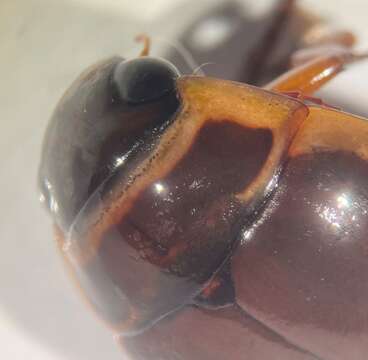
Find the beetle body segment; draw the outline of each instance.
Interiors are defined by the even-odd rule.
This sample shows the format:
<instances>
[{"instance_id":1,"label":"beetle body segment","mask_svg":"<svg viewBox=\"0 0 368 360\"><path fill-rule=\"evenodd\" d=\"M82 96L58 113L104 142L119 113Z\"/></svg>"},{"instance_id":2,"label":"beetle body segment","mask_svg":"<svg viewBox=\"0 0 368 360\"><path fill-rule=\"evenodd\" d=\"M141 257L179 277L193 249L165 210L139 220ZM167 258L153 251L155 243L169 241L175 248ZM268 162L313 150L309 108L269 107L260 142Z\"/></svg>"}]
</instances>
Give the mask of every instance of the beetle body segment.
<instances>
[{"instance_id":1,"label":"beetle body segment","mask_svg":"<svg viewBox=\"0 0 368 360\"><path fill-rule=\"evenodd\" d=\"M289 158L277 190L270 201L271 213L236 252L233 261L233 271L237 302L253 316L272 329L298 345L309 350L323 359L363 359L367 353L368 313L367 303L368 293L366 278L368 271L367 253L368 209L368 194L367 189L368 166L367 145L368 127L366 120L329 109L311 107L309 116L302 126L289 151Z\"/></svg>"},{"instance_id":2,"label":"beetle body segment","mask_svg":"<svg viewBox=\"0 0 368 360\"><path fill-rule=\"evenodd\" d=\"M61 101L55 112L47 133L40 170L40 185L58 229L61 248L73 275L92 307L123 339L124 347L138 360L154 355L170 360L179 352L182 359L225 358L224 352L236 360L248 349L250 356L258 360L271 358L310 360L320 358L330 360L350 359L360 360L367 351L368 315L365 305L368 294L366 288L365 234L368 205L366 188L368 149L366 142L368 127L362 119L334 110L308 105L291 97L239 83L195 76L177 77L173 66L166 72L164 63L148 60L167 81L152 87L153 94L144 86L145 76L133 77L144 82L132 92L115 83L125 78L122 58L113 58L92 69L77 80ZM221 346L214 354L207 344L197 342L202 333ZM189 328L193 328L192 347L183 339ZM354 339L341 339L342 332L358 334ZM138 62L144 75L148 72L144 58ZM220 327L231 330L219 339ZM238 345L243 336L250 341Z\"/></svg>"},{"instance_id":3,"label":"beetle body segment","mask_svg":"<svg viewBox=\"0 0 368 360\"><path fill-rule=\"evenodd\" d=\"M264 360L290 360L318 360L314 356L290 344L285 339L269 330L256 320L244 313L240 307L233 305L228 307L212 310L201 309L196 307L187 307L174 314L170 315L154 326L139 336L122 338L121 344L131 357L138 360L145 360L150 358L170 360L176 357L180 359L220 360L227 359L244 359L244 355L251 359Z\"/></svg>"},{"instance_id":4,"label":"beetle body segment","mask_svg":"<svg viewBox=\"0 0 368 360\"><path fill-rule=\"evenodd\" d=\"M253 217L254 211L263 204L265 196L270 193L292 138L308 112L306 106L296 100L245 85L198 77L185 77L178 80L178 90L182 104L179 111L163 133L155 139L155 145L142 161L135 161L129 175L119 169L88 200L74 222L67 241L67 254L81 284L86 284L87 297L100 308L104 309L105 318L118 332L131 334L141 331L174 310L192 301L229 257L238 240L242 226ZM256 112L257 107L265 110Z\"/></svg>"}]
</instances>

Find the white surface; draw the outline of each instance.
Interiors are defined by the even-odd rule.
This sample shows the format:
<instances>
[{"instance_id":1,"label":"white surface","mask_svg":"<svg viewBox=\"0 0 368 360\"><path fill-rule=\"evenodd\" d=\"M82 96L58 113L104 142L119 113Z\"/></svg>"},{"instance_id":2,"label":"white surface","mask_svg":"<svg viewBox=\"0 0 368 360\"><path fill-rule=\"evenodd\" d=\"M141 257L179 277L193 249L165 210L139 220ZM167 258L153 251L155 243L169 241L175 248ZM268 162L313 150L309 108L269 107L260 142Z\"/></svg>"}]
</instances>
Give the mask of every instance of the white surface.
<instances>
[{"instance_id":1,"label":"white surface","mask_svg":"<svg viewBox=\"0 0 368 360\"><path fill-rule=\"evenodd\" d=\"M66 276L52 239L50 222L38 204L35 183L41 141L45 126L54 106L64 90L83 68L101 58L116 53L132 55L139 52L139 47L131 41L137 33L149 30L150 34L172 39L185 24L185 18L207 6L211 1L203 2L198 6L198 1L140 0L130 1L108 0L0 0L0 118L1 132L0 153L1 159L0 182L1 195L0 218L0 233L2 244L0 255L0 359L94 360L101 359L115 360L123 358L110 334L83 306ZM312 8L321 10L338 23L355 30L368 46L368 25L365 18L367 7L365 0L340 0L337 6L335 1L305 0ZM339 98L363 107L362 112L368 108L363 94L367 92L368 63L354 68L342 75L322 93L328 97L332 93ZM178 4L182 7L178 18L175 8Z\"/></svg>"}]
</instances>

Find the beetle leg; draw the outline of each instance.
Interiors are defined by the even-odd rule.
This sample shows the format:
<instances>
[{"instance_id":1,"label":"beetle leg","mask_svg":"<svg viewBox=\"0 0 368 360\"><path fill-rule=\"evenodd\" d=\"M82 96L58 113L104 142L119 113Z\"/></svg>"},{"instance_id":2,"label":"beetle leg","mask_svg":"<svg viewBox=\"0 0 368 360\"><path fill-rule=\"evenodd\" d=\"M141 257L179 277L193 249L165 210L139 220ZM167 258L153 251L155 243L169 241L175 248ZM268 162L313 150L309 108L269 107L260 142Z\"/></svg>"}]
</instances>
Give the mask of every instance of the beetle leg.
<instances>
[{"instance_id":1,"label":"beetle leg","mask_svg":"<svg viewBox=\"0 0 368 360\"><path fill-rule=\"evenodd\" d=\"M303 37L303 42L304 48L308 47L312 47L324 45L329 45L334 44L343 46L347 48L351 48L355 45L356 41L356 37L352 32L344 30L331 30L330 26L322 23L314 26L305 33Z\"/></svg>"},{"instance_id":2,"label":"beetle leg","mask_svg":"<svg viewBox=\"0 0 368 360\"><path fill-rule=\"evenodd\" d=\"M312 94L333 78L343 69L344 65L356 60L362 56L356 55L346 49L340 48L329 54L311 60L291 70L277 78L264 88L280 92L298 91L306 95Z\"/></svg>"},{"instance_id":3,"label":"beetle leg","mask_svg":"<svg viewBox=\"0 0 368 360\"><path fill-rule=\"evenodd\" d=\"M298 51L292 56L291 63L293 69L276 79L266 86L267 89L284 92L297 91L304 95L312 94L338 74L346 64L368 57L366 53L358 54L353 52L352 48L355 43L355 37L351 32L343 31L338 31L332 32L321 27L313 28L310 32L306 34L304 39L305 47Z\"/></svg>"},{"instance_id":4,"label":"beetle leg","mask_svg":"<svg viewBox=\"0 0 368 360\"><path fill-rule=\"evenodd\" d=\"M292 12L295 8L296 0L279 0L274 10L272 19L259 43L260 44L251 55L248 62L246 64L247 71L244 71L244 75L239 80L249 83L254 84L258 82L266 64L267 60L279 42L281 36L287 25Z\"/></svg>"},{"instance_id":5,"label":"beetle leg","mask_svg":"<svg viewBox=\"0 0 368 360\"><path fill-rule=\"evenodd\" d=\"M354 34L348 31L333 31L323 26L318 25L313 27L303 36L303 46L292 55L291 60L291 66L296 67L306 63L314 59L324 56L333 55L340 52L350 52L356 42Z\"/></svg>"}]
</instances>

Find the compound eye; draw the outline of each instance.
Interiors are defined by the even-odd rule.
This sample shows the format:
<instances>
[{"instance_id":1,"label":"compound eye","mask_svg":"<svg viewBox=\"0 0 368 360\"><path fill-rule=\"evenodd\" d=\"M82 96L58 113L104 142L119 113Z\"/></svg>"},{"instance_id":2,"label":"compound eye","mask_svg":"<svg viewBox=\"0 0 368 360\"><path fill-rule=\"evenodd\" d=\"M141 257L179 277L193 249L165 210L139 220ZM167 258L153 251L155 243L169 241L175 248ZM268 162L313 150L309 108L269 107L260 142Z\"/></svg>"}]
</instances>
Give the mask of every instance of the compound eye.
<instances>
[{"instance_id":1,"label":"compound eye","mask_svg":"<svg viewBox=\"0 0 368 360\"><path fill-rule=\"evenodd\" d=\"M171 92L175 92L176 80L179 76L179 71L169 62L159 58L145 57L138 58L121 62L116 68L113 75L113 81L117 89L119 98L127 103L138 104L153 101L158 99L166 95Z\"/></svg>"}]
</instances>

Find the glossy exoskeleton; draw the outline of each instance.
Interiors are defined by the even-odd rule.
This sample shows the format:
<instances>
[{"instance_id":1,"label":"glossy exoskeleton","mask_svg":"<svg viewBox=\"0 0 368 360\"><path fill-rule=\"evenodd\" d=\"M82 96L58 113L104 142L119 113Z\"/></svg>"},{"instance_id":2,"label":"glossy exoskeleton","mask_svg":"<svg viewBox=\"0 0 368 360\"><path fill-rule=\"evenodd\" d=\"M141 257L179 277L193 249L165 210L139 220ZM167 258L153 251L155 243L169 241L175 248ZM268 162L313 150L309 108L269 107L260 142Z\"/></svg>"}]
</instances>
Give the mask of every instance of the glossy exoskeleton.
<instances>
[{"instance_id":1,"label":"glossy exoskeleton","mask_svg":"<svg viewBox=\"0 0 368 360\"><path fill-rule=\"evenodd\" d=\"M42 195L54 219L58 242L70 270L88 302L120 337L125 350L134 359L197 360L201 359L364 360L368 351L368 142L368 124L365 120L325 105L310 95L339 71L343 65L358 58L349 48L347 36L332 37L335 46L320 46L317 53L311 49L297 54L298 66L262 89L245 84L198 76L181 76L174 65L163 59L144 56L129 60L115 57L95 65L79 77L60 101L48 128L43 149L39 178Z\"/></svg>"}]
</instances>

